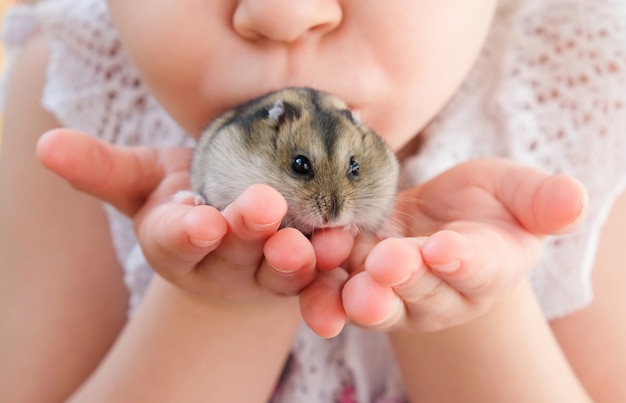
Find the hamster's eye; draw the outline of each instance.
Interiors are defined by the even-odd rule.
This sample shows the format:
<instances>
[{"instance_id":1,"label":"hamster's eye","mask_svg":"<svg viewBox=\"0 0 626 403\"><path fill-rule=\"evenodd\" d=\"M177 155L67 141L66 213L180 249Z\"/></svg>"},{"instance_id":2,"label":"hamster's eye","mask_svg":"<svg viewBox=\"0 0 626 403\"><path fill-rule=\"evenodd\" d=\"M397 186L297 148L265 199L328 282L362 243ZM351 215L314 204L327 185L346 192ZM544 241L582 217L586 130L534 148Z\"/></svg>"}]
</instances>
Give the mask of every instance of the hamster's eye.
<instances>
[{"instance_id":1,"label":"hamster's eye","mask_svg":"<svg viewBox=\"0 0 626 403\"><path fill-rule=\"evenodd\" d=\"M292 162L291 169L293 173L299 176L305 176L309 178L313 178L314 174L311 164L309 160L306 156L301 155L297 155Z\"/></svg>"},{"instance_id":2,"label":"hamster's eye","mask_svg":"<svg viewBox=\"0 0 626 403\"><path fill-rule=\"evenodd\" d=\"M349 177L357 177L359 174L360 166L358 162L353 155L350 159L349 166L347 173Z\"/></svg>"}]
</instances>

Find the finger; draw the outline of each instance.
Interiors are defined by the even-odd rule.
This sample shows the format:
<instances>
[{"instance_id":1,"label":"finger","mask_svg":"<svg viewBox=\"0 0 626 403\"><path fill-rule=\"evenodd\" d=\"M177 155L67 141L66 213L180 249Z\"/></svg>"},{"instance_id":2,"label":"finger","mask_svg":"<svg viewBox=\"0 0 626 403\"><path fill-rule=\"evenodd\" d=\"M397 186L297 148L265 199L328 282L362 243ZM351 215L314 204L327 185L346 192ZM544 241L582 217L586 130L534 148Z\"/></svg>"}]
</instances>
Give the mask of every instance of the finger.
<instances>
[{"instance_id":1,"label":"finger","mask_svg":"<svg viewBox=\"0 0 626 403\"><path fill-rule=\"evenodd\" d=\"M354 244L354 235L349 231L338 228L326 229L316 231L310 239L316 253L317 267L321 270L325 271L334 269L342 264L342 262L348 258Z\"/></svg>"},{"instance_id":2,"label":"finger","mask_svg":"<svg viewBox=\"0 0 626 403\"><path fill-rule=\"evenodd\" d=\"M379 240L374 234L359 234L354 241L351 253L345 263L346 269L351 275L353 275L363 270L367 257L373 248L378 244Z\"/></svg>"},{"instance_id":3,"label":"finger","mask_svg":"<svg viewBox=\"0 0 626 403\"><path fill-rule=\"evenodd\" d=\"M210 267L220 268L224 270L240 272L245 276L253 276L263 258L263 247L265 243L278 229L287 211L287 205L283 196L271 187L264 185L253 185L247 189L231 204L222 212L228 224L229 229L218 249L207 257L206 264Z\"/></svg>"},{"instance_id":4,"label":"finger","mask_svg":"<svg viewBox=\"0 0 626 403\"><path fill-rule=\"evenodd\" d=\"M422 261L420 253L417 247L408 243L407 239L399 238L390 238L382 241L372 249L365 262L365 268L368 274L378 283L387 287L393 287L407 282L409 278L422 269Z\"/></svg>"},{"instance_id":5,"label":"finger","mask_svg":"<svg viewBox=\"0 0 626 403\"><path fill-rule=\"evenodd\" d=\"M587 194L583 186L573 178L563 175L551 175L543 171L505 160L484 159L471 161L454 168L454 172L459 175L460 180L467 176L463 171L471 169L477 187L486 191L486 195L491 195L527 229L531 232L540 235L556 234L573 229L582 221L587 203Z\"/></svg>"},{"instance_id":6,"label":"finger","mask_svg":"<svg viewBox=\"0 0 626 403\"><path fill-rule=\"evenodd\" d=\"M446 230L434 234L425 241L421 248L422 257L425 263L443 280L453 288L462 294L474 298L482 298L499 295L517 285L522 277L526 276L528 271L534 266L540 255L541 244L539 239L531 236L514 236L504 235L496 230L487 230L475 231L469 226L465 229L459 228L459 232Z\"/></svg>"},{"instance_id":7,"label":"finger","mask_svg":"<svg viewBox=\"0 0 626 403\"><path fill-rule=\"evenodd\" d=\"M351 321L367 328L381 330L392 330L401 326L416 331L432 331L457 324L464 316L459 313L467 311L467 301L463 294L449 284L435 271L431 270L421 256L421 249L428 238L414 238L388 239L378 244L371 252L365 261L365 270L348 281L344 288L343 297L346 312Z\"/></svg>"},{"instance_id":8,"label":"finger","mask_svg":"<svg viewBox=\"0 0 626 403\"><path fill-rule=\"evenodd\" d=\"M404 321L406 312L403 301L394 291L391 287L384 286L377 282L365 271L353 275L345 284L342 291L342 296L343 304L347 317L355 324L372 329L387 330Z\"/></svg>"},{"instance_id":9,"label":"finger","mask_svg":"<svg viewBox=\"0 0 626 403\"><path fill-rule=\"evenodd\" d=\"M144 203L150 194L161 184L166 174L180 173L171 180L177 178L176 190L185 188L190 150L182 148L170 149L164 155L161 150L142 147L117 147L77 131L66 129L57 129L45 133L40 139L37 145L37 155L43 165L68 181L79 190L89 193L110 203L126 215L133 216ZM174 190L168 195L174 194Z\"/></svg>"},{"instance_id":10,"label":"finger","mask_svg":"<svg viewBox=\"0 0 626 403\"><path fill-rule=\"evenodd\" d=\"M346 322L346 315L342 303L341 291L345 282L348 277L348 273L342 269L336 269L331 271L319 272L312 283L300 293L300 307L302 316L305 322L315 333L321 337L333 337L339 334L343 328Z\"/></svg>"},{"instance_id":11,"label":"finger","mask_svg":"<svg viewBox=\"0 0 626 403\"><path fill-rule=\"evenodd\" d=\"M529 231L537 235L557 234L573 230L583 221L588 202L587 194L583 186L573 178L562 175L550 175L545 172L502 159L482 159L469 161L454 167L421 186L405 191L398 205L403 214L398 218L404 220L406 228L413 228L417 216L421 227L411 233L416 236L420 230L427 232L441 228L442 224L460 220L494 220L519 222Z\"/></svg>"},{"instance_id":12,"label":"finger","mask_svg":"<svg viewBox=\"0 0 626 403\"><path fill-rule=\"evenodd\" d=\"M165 277L170 279L174 276L182 276L193 270L199 262L203 260L207 254L217 248L228 229L226 221L219 211L212 207L203 205L195 207L172 202L161 205L147 214L138 229L138 235L145 257L152 267Z\"/></svg>"},{"instance_id":13,"label":"finger","mask_svg":"<svg viewBox=\"0 0 626 403\"><path fill-rule=\"evenodd\" d=\"M536 228L541 234L557 234L568 233L578 228L584 219L588 203L588 195L582 184L571 177L563 175L559 175L546 178L543 183L539 183L537 191L531 202L532 206L530 210L534 213L527 220L533 224L527 224L527 228ZM521 213L525 207L523 203L514 210Z\"/></svg>"},{"instance_id":14,"label":"finger","mask_svg":"<svg viewBox=\"0 0 626 403\"><path fill-rule=\"evenodd\" d=\"M579 225L583 218L587 203L587 194L583 186L573 178L565 175L551 175L545 172L503 160L495 160L495 167L493 161L486 160L475 162L482 171L496 170L499 174L492 183L485 182L484 187L490 192L531 232L540 235L556 234L569 231Z\"/></svg>"},{"instance_id":15,"label":"finger","mask_svg":"<svg viewBox=\"0 0 626 403\"><path fill-rule=\"evenodd\" d=\"M257 281L264 287L270 290L275 294L292 296L297 294L304 288L312 282L315 276L315 252L309 240L298 230L291 228L284 228L267 240L264 246L264 252L265 260L257 274Z\"/></svg>"},{"instance_id":16,"label":"finger","mask_svg":"<svg viewBox=\"0 0 626 403\"><path fill-rule=\"evenodd\" d=\"M403 238L399 239L388 239L377 246L368 257L366 264L366 273L380 284L391 288L407 304L416 304L436 294L446 284L438 274L433 272L431 267L422 259L422 248L428 238Z\"/></svg>"},{"instance_id":17,"label":"finger","mask_svg":"<svg viewBox=\"0 0 626 403\"><path fill-rule=\"evenodd\" d=\"M420 253L420 247L424 239L390 238L382 241L372 249L365 262L365 271L358 274L348 281L343 292L345 309L348 316L355 323L372 328L383 329L390 329L404 321L407 313L406 309L409 304L418 304L435 295L442 284L442 280L428 270L423 264Z\"/></svg>"}]
</instances>

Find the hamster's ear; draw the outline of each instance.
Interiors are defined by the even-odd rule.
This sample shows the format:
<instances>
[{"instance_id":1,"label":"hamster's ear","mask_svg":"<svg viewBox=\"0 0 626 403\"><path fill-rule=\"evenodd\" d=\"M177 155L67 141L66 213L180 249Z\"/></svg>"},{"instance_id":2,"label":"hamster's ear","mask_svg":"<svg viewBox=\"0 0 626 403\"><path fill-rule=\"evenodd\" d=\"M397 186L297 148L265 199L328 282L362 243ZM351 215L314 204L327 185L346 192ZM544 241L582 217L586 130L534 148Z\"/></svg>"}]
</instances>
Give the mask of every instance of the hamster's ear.
<instances>
[{"instance_id":1,"label":"hamster's ear","mask_svg":"<svg viewBox=\"0 0 626 403\"><path fill-rule=\"evenodd\" d=\"M282 100L277 100L274 104L267 112L270 119L278 122L280 118L284 113L284 104Z\"/></svg>"},{"instance_id":2,"label":"hamster's ear","mask_svg":"<svg viewBox=\"0 0 626 403\"><path fill-rule=\"evenodd\" d=\"M300 110L294 105L288 102L284 102L283 100L277 100L272 107L267 110L267 117L280 125L287 121L292 121L300 117Z\"/></svg>"}]
</instances>

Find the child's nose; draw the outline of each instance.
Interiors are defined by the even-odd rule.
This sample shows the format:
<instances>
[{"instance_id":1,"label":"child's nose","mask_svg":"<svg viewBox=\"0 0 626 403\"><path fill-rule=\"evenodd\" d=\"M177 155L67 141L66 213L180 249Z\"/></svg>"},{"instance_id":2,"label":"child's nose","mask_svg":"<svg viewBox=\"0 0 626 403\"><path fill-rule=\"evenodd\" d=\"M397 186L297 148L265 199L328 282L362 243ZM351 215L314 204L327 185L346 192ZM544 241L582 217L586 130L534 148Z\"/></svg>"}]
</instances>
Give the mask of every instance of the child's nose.
<instances>
[{"instance_id":1,"label":"child's nose","mask_svg":"<svg viewBox=\"0 0 626 403\"><path fill-rule=\"evenodd\" d=\"M241 36L251 39L266 39L274 41L289 43L297 41L307 33L314 31L320 33L324 33L332 30L340 24L342 17L342 9L336 0L240 0L233 16L233 24L235 29Z\"/></svg>"}]
</instances>

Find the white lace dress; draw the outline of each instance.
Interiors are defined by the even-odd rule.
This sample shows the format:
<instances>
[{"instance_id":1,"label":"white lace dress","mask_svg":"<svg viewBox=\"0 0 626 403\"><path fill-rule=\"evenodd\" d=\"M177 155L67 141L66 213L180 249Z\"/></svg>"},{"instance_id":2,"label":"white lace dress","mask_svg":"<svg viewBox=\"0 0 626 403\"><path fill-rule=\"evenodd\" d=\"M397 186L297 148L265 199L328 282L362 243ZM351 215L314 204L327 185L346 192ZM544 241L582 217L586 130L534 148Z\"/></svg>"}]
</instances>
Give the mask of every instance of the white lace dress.
<instances>
[{"instance_id":1,"label":"white lace dress","mask_svg":"<svg viewBox=\"0 0 626 403\"><path fill-rule=\"evenodd\" d=\"M409 159L403 168L416 184L462 161L483 156L506 157L553 172L574 175L586 185L590 194L589 215L582 229L574 234L549 238L540 263L530 276L546 317L555 319L583 307L593 299L590 277L601 227L618 195L623 191L626 178L626 3L620 0L524 0L502 0L486 46L464 86L435 121L427 128L420 154ZM33 6L21 5L9 10L3 29L3 35L10 55L18 50L34 29L40 28L51 40L52 50L42 102L64 125L82 130L116 144L143 144L156 146L193 145L193 141L168 117L149 93L128 61L108 17L104 0L45 0ZM273 401L279 402L389 402L404 401L398 370L385 337L349 327L339 336L330 340L320 339L303 326L294 343L292 356ZM109 208L113 237L131 295L131 311L140 299L152 275L137 245L129 221Z\"/></svg>"}]
</instances>

